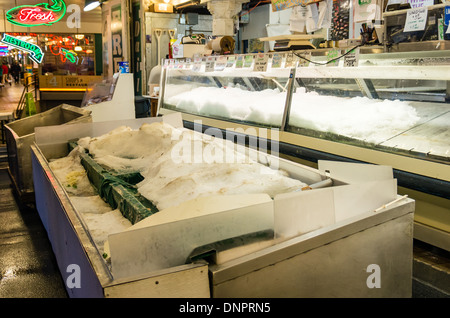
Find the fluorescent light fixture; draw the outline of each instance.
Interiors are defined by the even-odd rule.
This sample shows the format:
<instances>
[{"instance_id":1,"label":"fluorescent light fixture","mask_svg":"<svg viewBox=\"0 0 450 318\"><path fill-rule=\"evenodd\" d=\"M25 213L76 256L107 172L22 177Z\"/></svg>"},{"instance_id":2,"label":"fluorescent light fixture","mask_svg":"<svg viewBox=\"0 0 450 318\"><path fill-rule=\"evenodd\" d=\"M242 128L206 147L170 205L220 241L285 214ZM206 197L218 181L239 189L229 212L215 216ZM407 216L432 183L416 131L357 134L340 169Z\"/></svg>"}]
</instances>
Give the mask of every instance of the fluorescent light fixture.
<instances>
[{"instance_id":1,"label":"fluorescent light fixture","mask_svg":"<svg viewBox=\"0 0 450 318\"><path fill-rule=\"evenodd\" d=\"M96 8L100 5L102 1L100 0L85 0L85 4L84 9L85 12L90 11Z\"/></svg>"}]
</instances>

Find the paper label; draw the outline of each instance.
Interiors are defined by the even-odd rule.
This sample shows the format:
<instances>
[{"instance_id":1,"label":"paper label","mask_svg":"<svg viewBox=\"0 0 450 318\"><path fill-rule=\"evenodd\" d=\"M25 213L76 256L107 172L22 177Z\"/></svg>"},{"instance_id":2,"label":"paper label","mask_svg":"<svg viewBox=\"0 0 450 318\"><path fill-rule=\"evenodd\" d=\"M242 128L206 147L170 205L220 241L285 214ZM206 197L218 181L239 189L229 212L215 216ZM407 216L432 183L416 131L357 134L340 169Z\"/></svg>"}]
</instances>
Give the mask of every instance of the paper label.
<instances>
[{"instance_id":1,"label":"paper label","mask_svg":"<svg viewBox=\"0 0 450 318\"><path fill-rule=\"evenodd\" d=\"M237 55L236 62L236 68L242 68L243 66L243 62L244 56L240 55L238 57Z\"/></svg>"},{"instance_id":2,"label":"paper label","mask_svg":"<svg viewBox=\"0 0 450 318\"><path fill-rule=\"evenodd\" d=\"M359 48L358 48L351 50L351 52L344 56L344 62L343 66L346 67L357 67L359 62Z\"/></svg>"},{"instance_id":3,"label":"paper label","mask_svg":"<svg viewBox=\"0 0 450 318\"><path fill-rule=\"evenodd\" d=\"M339 59L337 59L340 55L340 50L335 48L334 48L330 50L327 55L327 61L332 61L330 60L336 59L336 60L327 64L327 66L338 66L339 64Z\"/></svg>"},{"instance_id":4,"label":"paper label","mask_svg":"<svg viewBox=\"0 0 450 318\"><path fill-rule=\"evenodd\" d=\"M227 69L229 67L233 67L233 66L235 63L236 59L234 55L233 56L229 56L227 60L227 66L226 64Z\"/></svg>"},{"instance_id":5,"label":"paper label","mask_svg":"<svg viewBox=\"0 0 450 318\"><path fill-rule=\"evenodd\" d=\"M286 55L285 68L290 68L295 67L296 62L295 55L293 53L289 53Z\"/></svg>"},{"instance_id":6,"label":"paper label","mask_svg":"<svg viewBox=\"0 0 450 318\"><path fill-rule=\"evenodd\" d=\"M205 72L210 72L214 71L215 59L216 58L209 56L211 57L207 57L206 62L205 68Z\"/></svg>"},{"instance_id":7,"label":"paper label","mask_svg":"<svg viewBox=\"0 0 450 318\"><path fill-rule=\"evenodd\" d=\"M406 32L421 31L425 29L426 25L428 9L426 7L422 8L414 9L410 9L407 11L407 15L405 23L404 32Z\"/></svg>"},{"instance_id":8,"label":"paper label","mask_svg":"<svg viewBox=\"0 0 450 318\"><path fill-rule=\"evenodd\" d=\"M219 56L216 61L214 68L215 71L220 71L224 70L227 64L227 57L225 56Z\"/></svg>"},{"instance_id":9,"label":"paper label","mask_svg":"<svg viewBox=\"0 0 450 318\"><path fill-rule=\"evenodd\" d=\"M251 66L253 62L253 55L246 55L244 58L244 67L248 68L251 67Z\"/></svg>"},{"instance_id":10,"label":"paper label","mask_svg":"<svg viewBox=\"0 0 450 318\"><path fill-rule=\"evenodd\" d=\"M408 0L408 2L411 6L411 8L421 8L427 6L433 5L434 4L434 0Z\"/></svg>"},{"instance_id":11,"label":"paper label","mask_svg":"<svg viewBox=\"0 0 450 318\"><path fill-rule=\"evenodd\" d=\"M192 70L196 72L200 71L201 67L202 59L200 58L194 58L194 62L193 65Z\"/></svg>"},{"instance_id":12,"label":"paper label","mask_svg":"<svg viewBox=\"0 0 450 318\"><path fill-rule=\"evenodd\" d=\"M282 54L276 53L274 53L272 59L272 63L271 67L274 68L280 68L281 66L282 58Z\"/></svg>"},{"instance_id":13,"label":"paper label","mask_svg":"<svg viewBox=\"0 0 450 318\"><path fill-rule=\"evenodd\" d=\"M311 52L308 52L304 54L300 54L301 57L299 57L297 67L305 67L309 66L310 62L308 61L311 60Z\"/></svg>"}]
</instances>

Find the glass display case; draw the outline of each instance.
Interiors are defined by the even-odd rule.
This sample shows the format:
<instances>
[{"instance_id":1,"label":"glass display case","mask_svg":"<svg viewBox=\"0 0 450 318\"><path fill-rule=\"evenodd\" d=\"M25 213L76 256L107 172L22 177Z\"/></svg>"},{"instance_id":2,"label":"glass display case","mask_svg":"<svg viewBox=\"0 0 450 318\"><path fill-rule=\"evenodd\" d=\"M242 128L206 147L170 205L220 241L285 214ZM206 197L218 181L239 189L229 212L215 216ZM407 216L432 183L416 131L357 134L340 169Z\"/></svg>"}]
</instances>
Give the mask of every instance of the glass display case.
<instances>
[{"instance_id":1,"label":"glass display case","mask_svg":"<svg viewBox=\"0 0 450 318\"><path fill-rule=\"evenodd\" d=\"M450 120L449 105L450 55L445 51L415 53L363 54L352 56L358 59L358 67L346 67L346 56L339 60L337 65L327 64L327 56L304 56L300 53L271 53L243 56L243 62L239 65L239 56L206 58L184 61L167 61L164 70L160 108L173 110L228 121L258 126L279 128L285 131L312 137L448 164L450 159ZM257 71L258 66L264 71Z\"/></svg>"},{"instance_id":2,"label":"glass display case","mask_svg":"<svg viewBox=\"0 0 450 318\"><path fill-rule=\"evenodd\" d=\"M159 114L166 114L174 111L181 112L186 126L192 128L196 121L200 120L204 127L215 127L225 131L231 128L256 128L256 134L263 128L278 129L279 153L290 158L315 162L319 159L353 161L392 166L400 187L409 195L419 193L429 196L416 210L416 219L436 229L443 230L447 239L450 235L450 222L448 218L450 189L450 53L445 50L374 54L360 46L352 52L342 49L332 49L327 53L310 51L282 52L196 58L189 60L165 60L161 79L161 91L158 110Z\"/></svg>"}]
</instances>

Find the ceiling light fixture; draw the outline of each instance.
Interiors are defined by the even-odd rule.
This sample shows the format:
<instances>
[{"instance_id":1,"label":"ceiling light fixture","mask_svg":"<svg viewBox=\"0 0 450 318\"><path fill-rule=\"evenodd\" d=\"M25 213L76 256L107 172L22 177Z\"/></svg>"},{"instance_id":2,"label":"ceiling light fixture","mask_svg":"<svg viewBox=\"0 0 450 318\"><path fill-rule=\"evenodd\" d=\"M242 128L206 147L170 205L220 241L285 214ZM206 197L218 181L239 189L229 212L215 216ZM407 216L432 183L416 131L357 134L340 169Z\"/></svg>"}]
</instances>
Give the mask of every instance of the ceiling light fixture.
<instances>
[{"instance_id":1,"label":"ceiling light fixture","mask_svg":"<svg viewBox=\"0 0 450 318\"><path fill-rule=\"evenodd\" d=\"M84 12L90 11L96 8L102 4L104 2L106 2L106 0L85 0L85 5L83 10L86 11Z\"/></svg>"}]
</instances>

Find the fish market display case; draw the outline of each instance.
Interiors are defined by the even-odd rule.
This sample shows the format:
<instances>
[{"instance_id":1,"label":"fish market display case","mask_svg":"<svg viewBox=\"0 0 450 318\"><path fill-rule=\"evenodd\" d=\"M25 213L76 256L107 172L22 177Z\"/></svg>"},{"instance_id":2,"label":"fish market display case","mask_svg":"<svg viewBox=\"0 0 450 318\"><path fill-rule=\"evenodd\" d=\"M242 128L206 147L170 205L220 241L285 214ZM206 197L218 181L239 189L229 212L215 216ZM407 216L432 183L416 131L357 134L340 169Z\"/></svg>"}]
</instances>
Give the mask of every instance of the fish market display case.
<instances>
[{"instance_id":1,"label":"fish market display case","mask_svg":"<svg viewBox=\"0 0 450 318\"><path fill-rule=\"evenodd\" d=\"M32 167L31 162L30 147L34 141L35 136L34 131L36 127L71 124L81 122L91 122L91 111L82 109L68 104L62 104L47 111L25 118L11 122L5 126L6 139L9 165L8 170L13 183L14 187L17 192L25 201L30 200L34 200L34 189L32 175Z\"/></svg>"},{"instance_id":2,"label":"fish market display case","mask_svg":"<svg viewBox=\"0 0 450 318\"><path fill-rule=\"evenodd\" d=\"M165 61L162 73L158 113L163 115L173 112L182 112L185 126L192 129L196 122L202 122L203 126L217 128L224 132L230 129L239 130L250 139L271 140L271 136L257 135L258 127L279 129L279 151L282 156L316 168L318 159L368 163L392 166L399 183L399 193L408 195L416 200L415 227L415 238L450 251L450 191L450 59L449 50L393 53L372 53L365 47L358 47L348 54L353 47L331 49L326 54L321 50L280 52L196 58L189 60Z\"/></svg>"},{"instance_id":3,"label":"fish market display case","mask_svg":"<svg viewBox=\"0 0 450 318\"><path fill-rule=\"evenodd\" d=\"M300 189L271 196L265 193L246 193L204 196L185 201L177 205L149 213L124 230L109 234L102 253L85 215L77 208L63 181L59 180L50 163L67 156L73 143L83 137L100 137L123 125L138 130L143 124L166 123L178 129L184 129L180 112L163 116L131 120L76 124L65 127L53 126L36 128L36 139L32 147L33 176L36 187L36 206L47 232L64 280L70 281L73 268L78 268L81 275L81 286L66 284L70 297L410 297L412 289L412 231L415 200L397 194L397 183L390 166L321 161L316 169L277 157L262 150L243 147L239 150L254 157L261 165L285 171L291 178L300 180L308 185ZM124 218L129 218L130 213L121 212ZM123 190L118 196L127 197ZM92 183L96 183L95 178L90 177Z\"/></svg>"}]
</instances>

